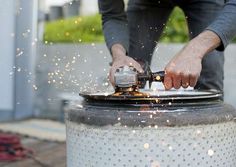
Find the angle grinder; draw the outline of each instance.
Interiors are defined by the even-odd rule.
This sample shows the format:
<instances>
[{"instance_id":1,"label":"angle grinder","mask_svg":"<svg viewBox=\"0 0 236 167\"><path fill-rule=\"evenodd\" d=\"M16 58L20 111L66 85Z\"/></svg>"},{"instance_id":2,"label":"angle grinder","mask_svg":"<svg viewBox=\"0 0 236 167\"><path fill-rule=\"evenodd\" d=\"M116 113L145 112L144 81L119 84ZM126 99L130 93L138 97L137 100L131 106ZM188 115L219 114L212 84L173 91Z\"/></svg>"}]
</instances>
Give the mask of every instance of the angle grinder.
<instances>
[{"instance_id":1,"label":"angle grinder","mask_svg":"<svg viewBox=\"0 0 236 167\"><path fill-rule=\"evenodd\" d=\"M144 73L138 73L138 72L134 67L130 66L123 66L119 68L118 68L115 73L114 75L115 87L115 94L118 95L132 95L135 93L136 96L138 92L139 94L139 88L143 88L147 80L148 82L149 80L149 89L151 86L152 82L164 82L165 71L152 72L150 69L150 67L147 68Z\"/></svg>"}]
</instances>

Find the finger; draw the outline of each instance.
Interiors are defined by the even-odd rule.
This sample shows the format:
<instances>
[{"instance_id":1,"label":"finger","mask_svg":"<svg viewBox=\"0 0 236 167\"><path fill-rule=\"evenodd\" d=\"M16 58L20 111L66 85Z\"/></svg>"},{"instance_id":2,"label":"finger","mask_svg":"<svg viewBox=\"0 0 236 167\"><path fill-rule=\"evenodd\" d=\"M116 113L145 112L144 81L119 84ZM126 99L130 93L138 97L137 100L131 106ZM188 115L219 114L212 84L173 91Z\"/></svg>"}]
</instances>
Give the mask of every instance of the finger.
<instances>
[{"instance_id":1,"label":"finger","mask_svg":"<svg viewBox=\"0 0 236 167\"><path fill-rule=\"evenodd\" d=\"M172 81L171 75L170 77L167 73L164 78L164 85L166 90L170 90L173 86Z\"/></svg>"},{"instance_id":2,"label":"finger","mask_svg":"<svg viewBox=\"0 0 236 167\"><path fill-rule=\"evenodd\" d=\"M195 74L191 75L190 74L189 81L190 79L189 84L192 88L193 87L196 85L198 79L198 75L193 75Z\"/></svg>"},{"instance_id":3,"label":"finger","mask_svg":"<svg viewBox=\"0 0 236 167\"><path fill-rule=\"evenodd\" d=\"M115 85L114 78L114 70L115 69L111 68L109 74L109 80L114 88Z\"/></svg>"},{"instance_id":4,"label":"finger","mask_svg":"<svg viewBox=\"0 0 236 167\"><path fill-rule=\"evenodd\" d=\"M179 73L175 74L173 77L172 75L173 81L173 86L175 89L179 89L181 86L181 77Z\"/></svg>"},{"instance_id":5,"label":"finger","mask_svg":"<svg viewBox=\"0 0 236 167\"><path fill-rule=\"evenodd\" d=\"M136 62L134 63L132 64L134 64L134 68L140 73L143 73L144 71L140 64Z\"/></svg>"},{"instance_id":6,"label":"finger","mask_svg":"<svg viewBox=\"0 0 236 167\"><path fill-rule=\"evenodd\" d=\"M186 75L182 75L181 80L182 84L181 84L183 88L187 88L188 87L190 82L189 79L189 75L185 74Z\"/></svg>"}]
</instances>

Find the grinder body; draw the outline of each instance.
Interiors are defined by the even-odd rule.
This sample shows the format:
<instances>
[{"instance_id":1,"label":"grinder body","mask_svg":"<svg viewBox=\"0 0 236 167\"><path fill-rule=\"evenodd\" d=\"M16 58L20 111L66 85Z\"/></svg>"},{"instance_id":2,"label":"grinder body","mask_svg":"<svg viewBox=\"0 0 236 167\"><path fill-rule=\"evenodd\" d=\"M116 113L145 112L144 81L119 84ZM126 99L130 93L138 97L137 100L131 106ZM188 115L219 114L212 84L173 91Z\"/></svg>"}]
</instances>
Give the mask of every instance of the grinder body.
<instances>
[{"instance_id":1,"label":"grinder body","mask_svg":"<svg viewBox=\"0 0 236 167\"><path fill-rule=\"evenodd\" d=\"M115 85L116 90L120 90L120 89L129 91L133 91L137 90L143 86L141 85L145 85L146 81L149 81L149 88L151 87L151 83L154 82L163 82L165 73L164 71L155 72L151 72L150 68L143 73L138 73L138 72L134 67L128 66L123 66L116 70L114 77Z\"/></svg>"}]
</instances>

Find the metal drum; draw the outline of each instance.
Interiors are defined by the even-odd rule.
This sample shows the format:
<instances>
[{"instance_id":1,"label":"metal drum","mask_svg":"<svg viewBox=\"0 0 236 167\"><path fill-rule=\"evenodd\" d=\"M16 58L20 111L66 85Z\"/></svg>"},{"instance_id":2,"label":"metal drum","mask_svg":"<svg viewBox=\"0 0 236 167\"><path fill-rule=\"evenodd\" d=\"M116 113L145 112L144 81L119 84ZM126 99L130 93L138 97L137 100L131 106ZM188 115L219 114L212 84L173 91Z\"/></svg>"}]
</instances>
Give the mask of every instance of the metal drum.
<instances>
[{"instance_id":1,"label":"metal drum","mask_svg":"<svg viewBox=\"0 0 236 167\"><path fill-rule=\"evenodd\" d=\"M220 92L210 91L143 91L144 94L148 94L148 96L138 95L129 96L125 95L117 96L106 93L82 94L84 100L80 102L73 102L66 108L67 146L67 166L70 167L236 167L236 112L233 107L224 103L220 100L221 96Z\"/></svg>"}]
</instances>

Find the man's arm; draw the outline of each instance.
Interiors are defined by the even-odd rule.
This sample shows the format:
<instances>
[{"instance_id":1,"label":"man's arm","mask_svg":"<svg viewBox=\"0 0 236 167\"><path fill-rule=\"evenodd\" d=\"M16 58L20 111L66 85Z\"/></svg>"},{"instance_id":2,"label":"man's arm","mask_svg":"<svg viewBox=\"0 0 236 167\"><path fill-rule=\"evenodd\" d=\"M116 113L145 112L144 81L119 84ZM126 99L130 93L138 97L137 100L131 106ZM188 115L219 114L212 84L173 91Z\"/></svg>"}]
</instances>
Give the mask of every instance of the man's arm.
<instances>
[{"instance_id":1,"label":"man's arm","mask_svg":"<svg viewBox=\"0 0 236 167\"><path fill-rule=\"evenodd\" d=\"M103 30L106 42L107 45L112 55L112 66L110 70L109 77L110 81L114 86L114 74L117 68L118 68L125 65L129 66L133 66L135 68L140 72L144 72L143 71L139 63L127 56L128 52L129 44L129 39L128 24L125 11L124 10L124 4L123 0L98 0L99 8L99 10L102 16L102 20Z\"/></svg>"},{"instance_id":2,"label":"man's arm","mask_svg":"<svg viewBox=\"0 0 236 167\"><path fill-rule=\"evenodd\" d=\"M218 47L221 43L221 41L219 37L214 32L207 30L206 30L193 39L168 63L165 69L166 74L165 75L164 81L164 85L167 90L171 89L173 87L177 89L179 89L182 85L182 87L186 88L189 86L193 87L195 86L200 75L200 73L202 69L201 62L203 57L209 52L213 50Z\"/></svg>"},{"instance_id":3,"label":"man's arm","mask_svg":"<svg viewBox=\"0 0 236 167\"><path fill-rule=\"evenodd\" d=\"M231 40L235 37L236 33L236 0L229 0L225 5L221 13L220 14L212 24L205 29L208 30L212 31L218 35L221 40L221 45L216 49L220 50L224 50Z\"/></svg>"},{"instance_id":4,"label":"man's arm","mask_svg":"<svg viewBox=\"0 0 236 167\"><path fill-rule=\"evenodd\" d=\"M166 89L170 89L173 87L177 89L181 86L185 88L189 86L195 86L200 75L202 67L201 62L203 57L208 53L215 49L220 50L224 50L230 41L235 37L236 33L236 0L230 0L225 6L220 14L216 19L210 26L206 28L206 30L193 39L173 58L167 65L165 69L166 73L164 83Z\"/></svg>"},{"instance_id":5,"label":"man's arm","mask_svg":"<svg viewBox=\"0 0 236 167\"><path fill-rule=\"evenodd\" d=\"M107 45L110 51L111 51L112 46L115 44L119 44L123 46L127 53L128 51L129 43L128 26L126 14L124 10L124 4L123 0L98 0L99 9L100 13L102 16L102 20L103 30L106 42Z\"/></svg>"}]
</instances>

